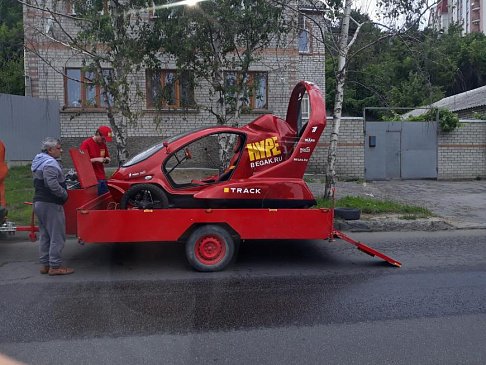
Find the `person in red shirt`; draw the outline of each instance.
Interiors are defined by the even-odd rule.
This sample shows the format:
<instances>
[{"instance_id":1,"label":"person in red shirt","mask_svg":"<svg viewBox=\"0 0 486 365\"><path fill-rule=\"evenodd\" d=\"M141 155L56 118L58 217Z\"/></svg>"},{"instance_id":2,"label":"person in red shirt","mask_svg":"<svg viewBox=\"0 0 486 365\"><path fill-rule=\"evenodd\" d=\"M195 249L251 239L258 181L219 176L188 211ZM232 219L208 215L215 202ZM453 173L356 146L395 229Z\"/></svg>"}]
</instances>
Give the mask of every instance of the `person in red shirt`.
<instances>
[{"instance_id":1,"label":"person in red shirt","mask_svg":"<svg viewBox=\"0 0 486 365\"><path fill-rule=\"evenodd\" d=\"M79 149L86 151L88 154L92 163L96 177L98 181L98 195L101 195L109 191L108 190L104 165L111 161L106 142L112 142L112 131L110 127L106 126L100 126L96 131L94 136L88 138L82 142Z\"/></svg>"}]
</instances>

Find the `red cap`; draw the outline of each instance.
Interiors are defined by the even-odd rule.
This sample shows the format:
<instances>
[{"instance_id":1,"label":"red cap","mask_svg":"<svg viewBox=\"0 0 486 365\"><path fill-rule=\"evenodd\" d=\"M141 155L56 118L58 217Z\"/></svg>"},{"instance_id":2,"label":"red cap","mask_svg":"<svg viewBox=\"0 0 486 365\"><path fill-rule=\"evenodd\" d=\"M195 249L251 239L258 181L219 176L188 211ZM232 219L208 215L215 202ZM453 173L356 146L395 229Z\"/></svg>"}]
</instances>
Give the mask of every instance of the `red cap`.
<instances>
[{"instance_id":1,"label":"red cap","mask_svg":"<svg viewBox=\"0 0 486 365\"><path fill-rule=\"evenodd\" d=\"M106 126L100 126L98 129L98 133L103 137L104 137L107 142L111 142L113 137L112 130L110 127Z\"/></svg>"}]
</instances>

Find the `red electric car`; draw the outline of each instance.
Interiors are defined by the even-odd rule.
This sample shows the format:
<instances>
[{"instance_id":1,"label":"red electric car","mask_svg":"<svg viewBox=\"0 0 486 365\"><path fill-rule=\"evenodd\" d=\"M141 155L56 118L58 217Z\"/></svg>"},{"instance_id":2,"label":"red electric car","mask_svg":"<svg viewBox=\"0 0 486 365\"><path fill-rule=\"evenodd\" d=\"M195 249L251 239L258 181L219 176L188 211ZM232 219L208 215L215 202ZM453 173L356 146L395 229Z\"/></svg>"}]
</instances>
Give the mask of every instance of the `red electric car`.
<instances>
[{"instance_id":1,"label":"red electric car","mask_svg":"<svg viewBox=\"0 0 486 365\"><path fill-rule=\"evenodd\" d=\"M117 169L108 182L111 194L120 204L120 209L205 208L305 208L315 204L314 197L303 179L306 168L326 124L325 104L319 88L310 82L301 81L295 87L290 98L286 120L270 114L260 116L250 123L240 128L223 126L199 129L173 137L151 147L135 156Z\"/></svg>"}]
</instances>

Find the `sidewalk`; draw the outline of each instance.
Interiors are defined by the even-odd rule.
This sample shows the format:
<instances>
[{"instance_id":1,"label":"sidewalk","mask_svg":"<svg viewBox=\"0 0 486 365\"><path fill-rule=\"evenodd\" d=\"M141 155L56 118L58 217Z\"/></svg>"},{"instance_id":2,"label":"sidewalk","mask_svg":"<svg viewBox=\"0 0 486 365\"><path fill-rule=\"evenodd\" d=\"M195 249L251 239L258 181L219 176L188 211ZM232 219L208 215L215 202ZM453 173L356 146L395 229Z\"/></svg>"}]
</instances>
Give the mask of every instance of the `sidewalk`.
<instances>
[{"instance_id":1,"label":"sidewalk","mask_svg":"<svg viewBox=\"0 0 486 365\"><path fill-rule=\"evenodd\" d=\"M373 231L414 230L472 229L486 229L486 180L457 181L415 180L391 180L389 181L357 182L338 182L336 186L336 198L350 195L355 196L366 196L378 199L386 199L427 208L434 213L435 217L427 219L405 220L392 216L369 217L363 216L361 220L344 222L340 229ZM324 183L311 182L307 184L316 196L322 196L324 192Z\"/></svg>"}]
</instances>

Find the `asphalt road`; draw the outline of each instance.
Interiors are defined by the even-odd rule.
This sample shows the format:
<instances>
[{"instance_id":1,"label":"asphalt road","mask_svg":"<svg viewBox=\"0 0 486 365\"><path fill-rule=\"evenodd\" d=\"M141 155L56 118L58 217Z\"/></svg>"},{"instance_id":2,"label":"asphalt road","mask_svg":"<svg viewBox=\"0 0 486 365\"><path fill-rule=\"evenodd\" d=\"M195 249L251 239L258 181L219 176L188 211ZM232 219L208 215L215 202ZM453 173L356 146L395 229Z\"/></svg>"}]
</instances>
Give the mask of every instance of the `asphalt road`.
<instances>
[{"instance_id":1,"label":"asphalt road","mask_svg":"<svg viewBox=\"0 0 486 365\"><path fill-rule=\"evenodd\" d=\"M0 242L0 354L30 364L255 364L486 364L486 230L465 231L356 234L352 236L402 262L403 268L395 268L363 253L343 242L251 242L243 244L237 262L222 273L196 273L185 262L183 248L175 244L95 245L80 246L71 240L63 254L76 273L65 277L50 277L37 274L36 245L16 239Z\"/></svg>"}]
</instances>

